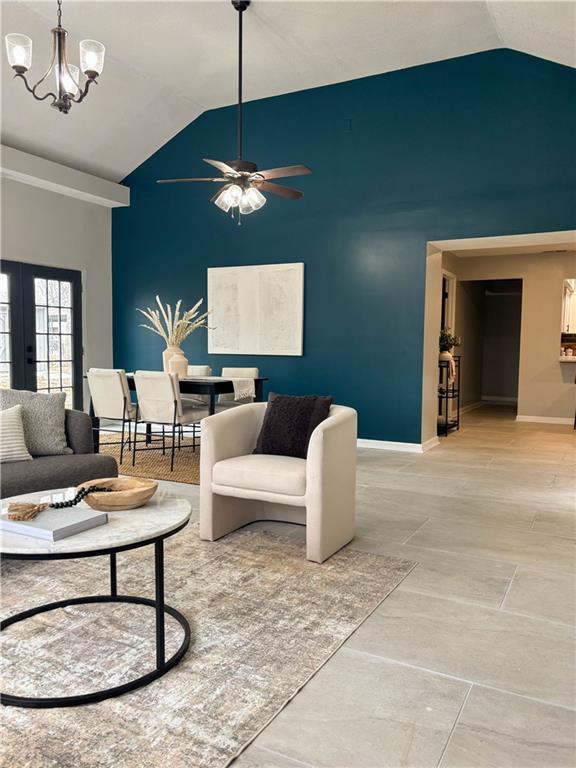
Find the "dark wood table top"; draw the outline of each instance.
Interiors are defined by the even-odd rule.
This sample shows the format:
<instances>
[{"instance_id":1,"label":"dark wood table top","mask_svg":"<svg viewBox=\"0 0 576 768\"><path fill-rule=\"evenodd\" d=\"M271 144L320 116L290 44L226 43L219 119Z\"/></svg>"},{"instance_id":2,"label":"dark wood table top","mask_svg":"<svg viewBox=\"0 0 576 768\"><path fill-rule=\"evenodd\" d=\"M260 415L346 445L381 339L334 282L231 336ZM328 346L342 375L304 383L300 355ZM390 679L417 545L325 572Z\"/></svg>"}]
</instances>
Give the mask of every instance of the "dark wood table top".
<instances>
[{"instance_id":1,"label":"dark wood table top","mask_svg":"<svg viewBox=\"0 0 576 768\"><path fill-rule=\"evenodd\" d=\"M233 380L234 379L216 376L208 376L204 377L188 377L179 379L181 393L186 394L203 394L210 395L227 394L234 391ZM128 381L131 390L135 390L134 373L126 373ZM263 382L268 381L268 377L255 377L254 380L258 389L258 385L262 386Z\"/></svg>"}]
</instances>

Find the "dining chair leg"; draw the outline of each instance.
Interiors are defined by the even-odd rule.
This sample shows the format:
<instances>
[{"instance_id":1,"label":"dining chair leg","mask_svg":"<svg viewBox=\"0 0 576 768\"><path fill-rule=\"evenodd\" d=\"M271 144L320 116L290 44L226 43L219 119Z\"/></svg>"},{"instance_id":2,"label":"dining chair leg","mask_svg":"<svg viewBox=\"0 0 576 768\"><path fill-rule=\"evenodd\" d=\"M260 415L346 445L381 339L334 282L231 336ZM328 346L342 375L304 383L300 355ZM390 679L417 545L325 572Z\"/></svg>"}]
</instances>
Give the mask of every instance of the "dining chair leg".
<instances>
[{"instance_id":1,"label":"dining chair leg","mask_svg":"<svg viewBox=\"0 0 576 768\"><path fill-rule=\"evenodd\" d=\"M125 439L125 417L123 417L122 422L121 439L120 458L119 463L122 464L123 462L124 445Z\"/></svg>"},{"instance_id":2,"label":"dining chair leg","mask_svg":"<svg viewBox=\"0 0 576 768\"><path fill-rule=\"evenodd\" d=\"M162 455L165 455L165 428L163 424L162 427Z\"/></svg>"},{"instance_id":3,"label":"dining chair leg","mask_svg":"<svg viewBox=\"0 0 576 768\"><path fill-rule=\"evenodd\" d=\"M182 428L181 426L178 432L178 451L182 450L181 449Z\"/></svg>"},{"instance_id":4,"label":"dining chair leg","mask_svg":"<svg viewBox=\"0 0 576 768\"><path fill-rule=\"evenodd\" d=\"M176 422L177 408L177 404L178 403L174 402L174 408L172 428L172 434L171 457L171 472L173 471L175 454L176 440Z\"/></svg>"},{"instance_id":5,"label":"dining chair leg","mask_svg":"<svg viewBox=\"0 0 576 768\"><path fill-rule=\"evenodd\" d=\"M171 458L171 467L170 471L172 472L173 471L175 455L176 437L176 426L177 425L173 424L172 431L172 435Z\"/></svg>"},{"instance_id":6,"label":"dining chair leg","mask_svg":"<svg viewBox=\"0 0 576 768\"><path fill-rule=\"evenodd\" d=\"M135 466L136 453L137 439L137 429L139 414L139 408L138 403L136 407L136 412L134 432L133 446L132 459L132 466Z\"/></svg>"}]
</instances>

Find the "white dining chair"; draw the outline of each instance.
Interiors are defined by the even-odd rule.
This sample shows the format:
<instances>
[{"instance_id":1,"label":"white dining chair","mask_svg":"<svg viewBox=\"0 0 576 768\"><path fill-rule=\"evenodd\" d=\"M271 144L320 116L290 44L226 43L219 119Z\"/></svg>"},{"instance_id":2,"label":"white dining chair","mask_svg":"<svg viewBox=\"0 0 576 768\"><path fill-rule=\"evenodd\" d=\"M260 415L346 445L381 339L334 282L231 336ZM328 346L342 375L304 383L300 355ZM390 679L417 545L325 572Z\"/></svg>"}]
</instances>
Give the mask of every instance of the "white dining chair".
<instances>
[{"instance_id":1,"label":"white dining chair","mask_svg":"<svg viewBox=\"0 0 576 768\"><path fill-rule=\"evenodd\" d=\"M187 377L193 377L212 376L212 368L207 365L188 365L187 372Z\"/></svg>"},{"instance_id":2,"label":"white dining chair","mask_svg":"<svg viewBox=\"0 0 576 768\"><path fill-rule=\"evenodd\" d=\"M231 379L238 378L255 379L259 377L259 368L255 367L223 367L221 377ZM234 392L219 395L216 407L217 412L228 408L254 402L254 398L243 398L239 400L235 400Z\"/></svg>"},{"instance_id":3,"label":"white dining chair","mask_svg":"<svg viewBox=\"0 0 576 768\"><path fill-rule=\"evenodd\" d=\"M102 421L121 421L121 438L120 443L107 443L107 445L120 445L120 464L122 463L125 444L131 449L131 425L136 416L136 410L132 402L128 383L124 369L114 369L92 368L87 371L87 377L94 416L100 420L98 426L93 426L93 432L111 432L115 431L102 426ZM125 439L126 425L128 430L127 440Z\"/></svg>"},{"instance_id":4,"label":"white dining chair","mask_svg":"<svg viewBox=\"0 0 576 768\"><path fill-rule=\"evenodd\" d=\"M192 427L193 442L191 447L195 450L196 446L196 435L193 426L208 415L208 408L184 400L180 394L179 378L177 374L151 371L137 371L134 376L137 398L135 436L138 423L156 424L162 426L162 450L165 454L165 427L170 427L172 440L171 451L171 471L173 471L176 447L181 448L181 437L186 427ZM159 450L155 447L137 448L137 441L135 437L133 444L132 465L136 460L136 451L141 450Z\"/></svg>"},{"instance_id":5,"label":"white dining chair","mask_svg":"<svg viewBox=\"0 0 576 768\"><path fill-rule=\"evenodd\" d=\"M184 394L182 396L182 400L200 407L209 408L210 399L210 395L204 395ZM207 365L189 365L187 371L187 377L197 377L212 376L212 368ZM196 433L196 427L194 427L194 433Z\"/></svg>"},{"instance_id":6,"label":"white dining chair","mask_svg":"<svg viewBox=\"0 0 576 768\"><path fill-rule=\"evenodd\" d=\"M187 377L203 377L212 375L212 368L207 365L189 365L187 369ZM186 394L181 396L184 401L189 401L203 406L208 408L210 399L209 395L202 395Z\"/></svg>"}]
</instances>

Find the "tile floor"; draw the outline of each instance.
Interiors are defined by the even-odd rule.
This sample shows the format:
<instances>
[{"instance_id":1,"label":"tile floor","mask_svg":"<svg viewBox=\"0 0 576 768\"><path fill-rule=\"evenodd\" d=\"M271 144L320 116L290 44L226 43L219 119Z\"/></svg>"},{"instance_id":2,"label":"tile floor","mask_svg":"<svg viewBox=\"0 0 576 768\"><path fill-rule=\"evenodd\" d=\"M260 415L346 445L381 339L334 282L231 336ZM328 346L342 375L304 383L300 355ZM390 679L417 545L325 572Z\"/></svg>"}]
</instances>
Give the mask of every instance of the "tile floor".
<instances>
[{"instance_id":1,"label":"tile floor","mask_svg":"<svg viewBox=\"0 0 576 768\"><path fill-rule=\"evenodd\" d=\"M575 675L574 664L576 505L576 433L570 427L517 423L508 408L482 408L466 414L461 430L424 455L360 449L358 462L357 535L353 547L417 561L419 565L238 759L233 768L426 768L562 768L575 765ZM274 523L261 525L283 535L303 536L302 528ZM197 509L197 488L186 487Z\"/></svg>"}]
</instances>

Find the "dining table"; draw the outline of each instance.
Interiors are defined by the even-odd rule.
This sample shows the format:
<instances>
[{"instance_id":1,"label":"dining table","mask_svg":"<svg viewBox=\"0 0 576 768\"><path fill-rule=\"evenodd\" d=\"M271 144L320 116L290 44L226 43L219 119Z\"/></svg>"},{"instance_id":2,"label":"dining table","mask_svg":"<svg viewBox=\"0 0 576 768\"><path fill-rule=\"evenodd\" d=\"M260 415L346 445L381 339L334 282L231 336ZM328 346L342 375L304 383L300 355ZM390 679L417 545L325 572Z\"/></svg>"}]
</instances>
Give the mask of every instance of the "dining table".
<instances>
[{"instance_id":1,"label":"dining table","mask_svg":"<svg viewBox=\"0 0 576 768\"><path fill-rule=\"evenodd\" d=\"M217 396L224 394L234 394L234 382L232 378L217 376L195 376L193 377L179 377L180 393L184 395L203 395L208 397L208 412L211 416L215 413ZM94 413L91 401L90 406L90 415L92 419L95 452L99 452L99 428L100 420ZM263 401L264 383L269 379L266 377L255 377L255 401L259 402ZM135 381L133 372L126 374L130 391L136 391ZM152 424L146 424L146 441L150 443Z\"/></svg>"}]
</instances>

